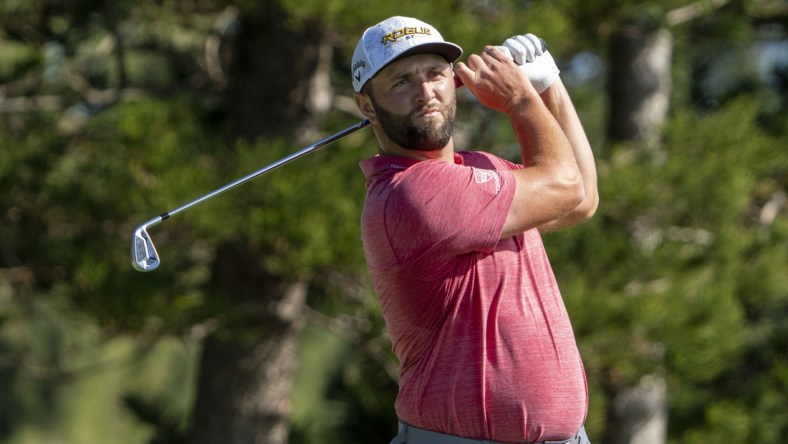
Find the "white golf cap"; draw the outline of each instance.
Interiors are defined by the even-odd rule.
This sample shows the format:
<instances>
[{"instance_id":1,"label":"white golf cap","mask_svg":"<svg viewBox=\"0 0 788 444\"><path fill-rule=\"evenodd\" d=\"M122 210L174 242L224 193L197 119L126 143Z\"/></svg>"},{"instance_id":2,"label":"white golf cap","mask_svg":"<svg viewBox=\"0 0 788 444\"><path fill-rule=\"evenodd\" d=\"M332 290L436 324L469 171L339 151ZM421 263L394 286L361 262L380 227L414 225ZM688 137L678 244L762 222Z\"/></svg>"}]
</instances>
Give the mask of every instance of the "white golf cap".
<instances>
[{"instance_id":1,"label":"white golf cap","mask_svg":"<svg viewBox=\"0 0 788 444\"><path fill-rule=\"evenodd\" d=\"M414 18L396 16L385 20L365 31L355 49L352 61L352 80L355 92L359 92L365 83L387 65L402 57L424 53L433 53L443 56L448 62L452 63L462 55L462 48L452 42L446 42L438 31L430 25Z\"/></svg>"}]
</instances>

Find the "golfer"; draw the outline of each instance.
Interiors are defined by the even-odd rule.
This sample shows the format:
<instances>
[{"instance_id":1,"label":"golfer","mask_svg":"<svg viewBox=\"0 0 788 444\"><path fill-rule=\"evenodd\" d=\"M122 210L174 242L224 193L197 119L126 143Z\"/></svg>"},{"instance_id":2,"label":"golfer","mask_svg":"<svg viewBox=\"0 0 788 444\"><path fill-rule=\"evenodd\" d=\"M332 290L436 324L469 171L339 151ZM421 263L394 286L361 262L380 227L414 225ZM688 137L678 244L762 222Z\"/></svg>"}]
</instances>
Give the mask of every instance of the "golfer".
<instances>
[{"instance_id":1,"label":"golfer","mask_svg":"<svg viewBox=\"0 0 788 444\"><path fill-rule=\"evenodd\" d=\"M591 148L552 58L541 40L530 34L509 38L501 48L491 46L452 67L463 52L459 46L445 41L435 28L414 18L392 17L366 30L357 45L351 65L357 106L371 123L378 142L378 154L360 163L368 185L361 224L366 261L399 364L399 391L395 406L400 431L391 444L540 443L588 443L583 426L589 404L584 370L570 321L539 233L575 225L592 217L597 207L596 173ZM521 163L513 163L481 151L458 150L453 139L456 104L456 86L460 82L484 105L507 115L521 147Z\"/></svg>"}]
</instances>

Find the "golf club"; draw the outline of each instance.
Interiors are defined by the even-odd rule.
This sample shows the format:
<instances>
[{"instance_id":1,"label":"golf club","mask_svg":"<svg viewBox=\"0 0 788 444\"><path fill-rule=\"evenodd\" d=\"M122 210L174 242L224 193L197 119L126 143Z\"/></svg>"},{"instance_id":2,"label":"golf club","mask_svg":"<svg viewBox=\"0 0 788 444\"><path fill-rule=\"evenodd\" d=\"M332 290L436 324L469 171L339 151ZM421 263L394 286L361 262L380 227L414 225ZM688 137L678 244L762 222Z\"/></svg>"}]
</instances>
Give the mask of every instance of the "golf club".
<instances>
[{"instance_id":1,"label":"golf club","mask_svg":"<svg viewBox=\"0 0 788 444\"><path fill-rule=\"evenodd\" d=\"M152 227L161 223L172 216L251 180L274 169L290 162L359 130L369 125L370 121L366 119L354 125L304 148L228 184L181 206L151 219L140 225L134 230L131 242L131 262L134 269L144 272L155 270L160 264L160 258L147 230Z\"/></svg>"},{"instance_id":2,"label":"golf club","mask_svg":"<svg viewBox=\"0 0 788 444\"><path fill-rule=\"evenodd\" d=\"M155 217L140 225L135 229L132 237L131 246L132 265L136 270L145 272L155 270L160 264L160 258L147 230L152 227L161 223L172 216L202 202L225 192L261 175L333 142L369 125L370 121L366 119L337 133L319 141L224 186L179 207ZM463 85L461 80L455 76L455 86L460 89ZM509 48L502 46L497 47L511 56ZM542 44L542 49L546 50L547 46L544 40L540 39Z\"/></svg>"}]
</instances>

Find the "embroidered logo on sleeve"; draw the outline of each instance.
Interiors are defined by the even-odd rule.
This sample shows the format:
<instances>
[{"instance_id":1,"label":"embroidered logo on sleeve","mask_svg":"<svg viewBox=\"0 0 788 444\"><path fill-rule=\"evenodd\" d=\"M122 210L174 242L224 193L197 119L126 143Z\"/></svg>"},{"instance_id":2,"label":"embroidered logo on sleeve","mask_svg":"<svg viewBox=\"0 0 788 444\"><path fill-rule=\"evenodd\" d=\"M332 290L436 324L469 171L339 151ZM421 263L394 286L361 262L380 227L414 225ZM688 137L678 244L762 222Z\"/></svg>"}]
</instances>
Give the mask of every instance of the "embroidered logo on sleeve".
<instances>
[{"instance_id":1,"label":"embroidered logo on sleeve","mask_svg":"<svg viewBox=\"0 0 788 444\"><path fill-rule=\"evenodd\" d=\"M484 184L493 180L495 184L495 195L499 194L501 187L501 183L499 175L496 171L480 169L474 168L474 176L476 183L480 184Z\"/></svg>"}]
</instances>

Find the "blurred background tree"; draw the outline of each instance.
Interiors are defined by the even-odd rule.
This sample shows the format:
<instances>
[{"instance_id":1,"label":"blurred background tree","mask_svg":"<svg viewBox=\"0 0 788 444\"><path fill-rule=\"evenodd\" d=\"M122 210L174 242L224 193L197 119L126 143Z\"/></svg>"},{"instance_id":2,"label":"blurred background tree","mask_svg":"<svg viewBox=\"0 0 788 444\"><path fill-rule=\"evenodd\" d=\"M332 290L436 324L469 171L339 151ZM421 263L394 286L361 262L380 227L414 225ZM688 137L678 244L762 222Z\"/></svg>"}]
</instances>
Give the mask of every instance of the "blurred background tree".
<instances>
[{"instance_id":1,"label":"blurred background tree","mask_svg":"<svg viewBox=\"0 0 788 444\"><path fill-rule=\"evenodd\" d=\"M128 264L128 241L135 225L358 121L347 76L353 48L363 29L393 14L420 17L471 53L525 31L545 37L563 72L597 155L602 201L594 221L545 238L584 355L590 390L589 431L594 442L781 442L788 438L788 330L788 261L786 245L786 72L786 3L778 1L505 1L445 0L375 4L353 0L182 1L5 0L0 6L0 267L0 442L9 443L387 442L395 431L396 364L364 268L357 223L365 189L357 164L375 151L371 131L356 134L152 229L163 261L156 273L138 274ZM516 158L515 141L503 118L480 107L463 91L457 145Z\"/></svg>"}]
</instances>

